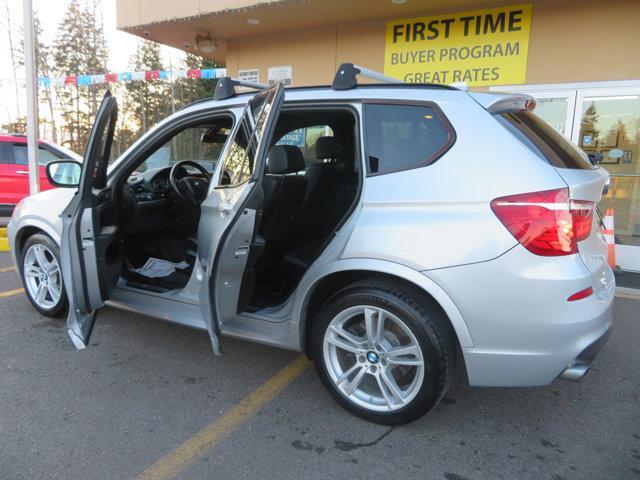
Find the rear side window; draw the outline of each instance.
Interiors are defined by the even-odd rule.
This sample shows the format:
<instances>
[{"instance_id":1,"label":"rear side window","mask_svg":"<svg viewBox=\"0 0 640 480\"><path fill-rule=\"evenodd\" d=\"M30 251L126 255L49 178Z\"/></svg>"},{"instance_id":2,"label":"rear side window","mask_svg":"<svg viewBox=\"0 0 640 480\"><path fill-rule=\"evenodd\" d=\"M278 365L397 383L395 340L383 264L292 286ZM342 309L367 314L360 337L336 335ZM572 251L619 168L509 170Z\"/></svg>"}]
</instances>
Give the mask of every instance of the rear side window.
<instances>
[{"instance_id":1,"label":"rear side window","mask_svg":"<svg viewBox=\"0 0 640 480\"><path fill-rule=\"evenodd\" d=\"M553 166L561 168L591 170L595 168L580 151L580 150L546 122L530 111L520 111L516 112L506 112L497 114L496 119L525 145L541 158Z\"/></svg>"},{"instance_id":2,"label":"rear side window","mask_svg":"<svg viewBox=\"0 0 640 480\"><path fill-rule=\"evenodd\" d=\"M365 122L368 162L368 169L370 174L382 174L412 169L428 165L437 160L454 142L454 132L444 115L433 105L365 104Z\"/></svg>"},{"instance_id":3,"label":"rear side window","mask_svg":"<svg viewBox=\"0 0 640 480\"><path fill-rule=\"evenodd\" d=\"M0 142L0 164L9 164L13 163L12 160L11 148L9 143L4 142Z\"/></svg>"}]
</instances>

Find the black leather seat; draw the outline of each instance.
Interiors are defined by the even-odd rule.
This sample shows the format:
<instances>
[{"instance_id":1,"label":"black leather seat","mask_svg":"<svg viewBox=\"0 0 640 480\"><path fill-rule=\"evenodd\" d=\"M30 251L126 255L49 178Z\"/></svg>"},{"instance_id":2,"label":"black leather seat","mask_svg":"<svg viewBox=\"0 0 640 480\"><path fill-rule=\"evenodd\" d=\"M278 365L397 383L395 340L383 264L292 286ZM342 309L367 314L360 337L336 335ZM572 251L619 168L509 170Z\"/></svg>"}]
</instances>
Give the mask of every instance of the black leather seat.
<instances>
[{"instance_id":1,"label":"black leather seat","mask_svg":"<svg viewBox=\"0 0 640 480\"><path fill-rule=\"evenodd\" d=\"M300 229L303 233L303 237L310 241L329 234L339 221L343 211L346 180L346 172L343 155L344 151L342 143L334 137L325 136L318 138L315 148L315 155L318 161L311 164L305 174L307 181L307 189L302 208L301 217L304 223Z\"/></svg>"},{"instance_id":2,"label":"black leather seat","mask_svg":"<svg viewBox=\"0 0 640 480\"><path fill-rule=\"evenodd\" d=\"M264 194L262 219L259 231L265 238L267 243L271 240L283 237L287 234L300 208L306 193L307 183L305 176L294 174L305 169L304 158L302 152L298 147L289 145L276 145L270 149L267 159L267 169L262 184Z\"/></svg>"},{"instance_id":3,"label":"black leather seat","mask_svg":"<svg viewBox=\"0 0 640 480\"><path fill-rule=\"evenodd\" d=\"M348 180L343 155L343 147L341 142L333 137L321 137L317 140L315 153L318 161L310 165L305 175L308 181L307 190L303 204L297 229L298 245L287 251L284 257L289 273L293 276L300 276L310 265L318 255L325 240L330 233L338 224L345 212L346 193Z\"/></svg>"}]
</instances>

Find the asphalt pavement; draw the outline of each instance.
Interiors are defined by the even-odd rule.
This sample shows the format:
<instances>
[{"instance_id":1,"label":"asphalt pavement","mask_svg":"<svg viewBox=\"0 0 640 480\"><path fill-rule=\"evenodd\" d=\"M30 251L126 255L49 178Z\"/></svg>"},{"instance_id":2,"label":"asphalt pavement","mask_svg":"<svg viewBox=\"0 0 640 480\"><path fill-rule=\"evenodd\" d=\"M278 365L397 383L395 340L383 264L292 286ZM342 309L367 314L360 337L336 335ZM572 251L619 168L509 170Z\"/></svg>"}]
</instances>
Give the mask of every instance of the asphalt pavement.
<instances>
[{"instance_id":1,"label":"asphalt pavement","mask_svg":"<svg viewBox=\"0 0 640 480\"><path fill-rule=\"evenodd\" d=\"M360 478L469 480L492 479L640 479L640 348L640 300L615 298L613 334L590 373L579 383L557 381L547 387L510 389L469 388L461 371L439 407L414 424L392 428L367 423L346 413L326 394L311 366L271 393L274 399L257 404L245 400L258 397L275 375L300 359L297 353L224 338L222 357L213 356L206 333L111 308L100 312L90 347L78 352L68 340L63 320L52 320L38 315L20 292L0 299L0 479L133 479L164 460L175 467L162 478L356 479ZM0 294L21 287L16 271L1 271L9 265L8 253L0 253Z\"/></svg>"}]
</instances>

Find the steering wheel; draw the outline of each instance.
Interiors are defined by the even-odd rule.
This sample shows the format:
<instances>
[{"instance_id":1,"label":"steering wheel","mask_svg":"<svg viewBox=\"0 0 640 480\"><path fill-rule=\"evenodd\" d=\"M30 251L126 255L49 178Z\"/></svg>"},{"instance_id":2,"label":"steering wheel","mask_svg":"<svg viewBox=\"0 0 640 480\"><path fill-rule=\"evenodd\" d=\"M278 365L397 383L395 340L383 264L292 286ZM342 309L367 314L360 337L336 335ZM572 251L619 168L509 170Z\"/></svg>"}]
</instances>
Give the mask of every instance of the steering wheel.
<instances>
[{"instance_id":1,"label":"steering wheel","mask_svg":"<svg viewBox=\"0 0 640 480\"><path fill-rule=\"evenodd\" d=\"M193 209L197 208L206 198L209 186L211 175L203 166L196 162L186 160L175 163L171 170L169 176L170 185L173 191L183 204L187 207ZM196 176L190 175L186 168L187 166L195 169L202 173L206 179Z\"/></svg>"}]
</instances>

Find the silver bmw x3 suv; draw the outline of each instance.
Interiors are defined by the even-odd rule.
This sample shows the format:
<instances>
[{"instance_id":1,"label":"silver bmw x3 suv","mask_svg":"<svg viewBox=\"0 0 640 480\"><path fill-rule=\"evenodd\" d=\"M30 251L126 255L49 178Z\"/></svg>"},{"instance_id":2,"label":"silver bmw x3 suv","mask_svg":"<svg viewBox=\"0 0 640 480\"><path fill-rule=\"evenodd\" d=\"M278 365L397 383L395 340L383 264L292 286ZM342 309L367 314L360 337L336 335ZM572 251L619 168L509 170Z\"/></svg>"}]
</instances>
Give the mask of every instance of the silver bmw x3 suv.
<instances>
[{"instance_id":1,"label":"silver bmw x3 suv","mask_svg":"<svg viewBox=\"0 0 640 480\"><path fill-rule=\"evenodd\" d=\"M586 155L534 114L534 100L524 95L494 95L439 85L358 84L356 74L388 79L353 64L342 64L331 86L287 89L220 79L214 97L188 106L157 125L111 164L109 158L117 112L116 100L107 91L91 133L83 164L65 161L48 164L48 179L62 188L28 197L17 207L9 226L10 246L31 303L44 316L67 315L68 333L77 348L87 347L98 311L106 304L207 331L215 354L221 351L219 336L229 336L302 352L312 359L326 390L349 412L376 423L397 424L413 421L433 408L446 391L456 368L464 367L471 386L531 386L548 384L557 378L578 379L585 373L609 334L615 285L596 208L608 180L606 172L591 165Z\"/></svg>"}]
</instances>

